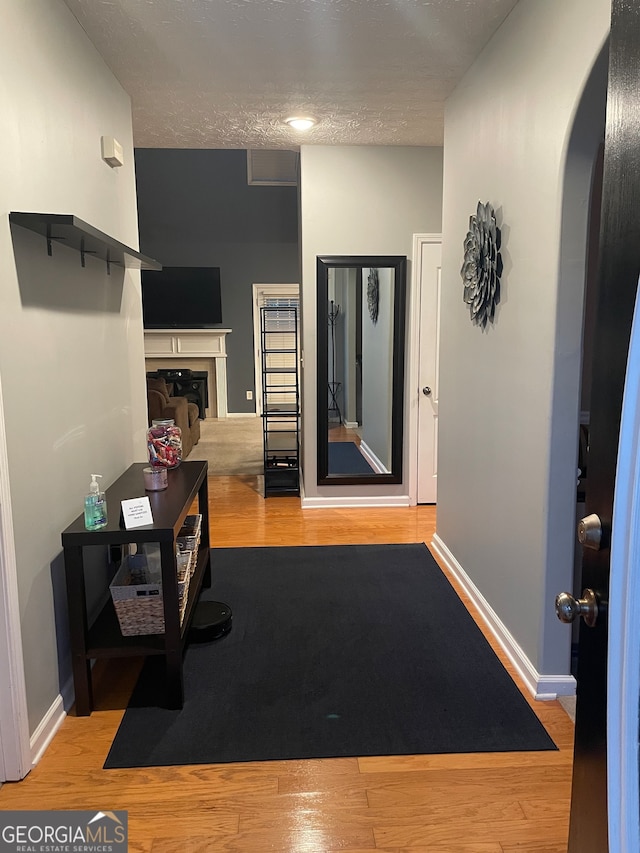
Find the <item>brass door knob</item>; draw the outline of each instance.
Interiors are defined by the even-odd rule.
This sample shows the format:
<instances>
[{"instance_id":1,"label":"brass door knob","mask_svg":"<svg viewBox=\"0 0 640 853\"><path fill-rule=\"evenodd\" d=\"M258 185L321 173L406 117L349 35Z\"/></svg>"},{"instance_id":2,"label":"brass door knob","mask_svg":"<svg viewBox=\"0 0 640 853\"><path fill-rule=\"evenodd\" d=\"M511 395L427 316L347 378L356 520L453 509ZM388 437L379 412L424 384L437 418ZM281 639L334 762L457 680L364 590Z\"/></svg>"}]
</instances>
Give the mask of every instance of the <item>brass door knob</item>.
<instances>
[{"instance_id":1,"label":"brass door knob","mask_svg":"<svg viewBox=\"0 0 640 853\"><path fill-rule=\"evenodd\" d=\"M596 595L592 589L585 589L582 594L582 598L576 599L570 593L564 592L555 597L555 611L558 619L564 623L571 623L580 616L582 616L587 626L594 627L596 623L598 615L598 607Z\"/></svg>"}]
</instances>

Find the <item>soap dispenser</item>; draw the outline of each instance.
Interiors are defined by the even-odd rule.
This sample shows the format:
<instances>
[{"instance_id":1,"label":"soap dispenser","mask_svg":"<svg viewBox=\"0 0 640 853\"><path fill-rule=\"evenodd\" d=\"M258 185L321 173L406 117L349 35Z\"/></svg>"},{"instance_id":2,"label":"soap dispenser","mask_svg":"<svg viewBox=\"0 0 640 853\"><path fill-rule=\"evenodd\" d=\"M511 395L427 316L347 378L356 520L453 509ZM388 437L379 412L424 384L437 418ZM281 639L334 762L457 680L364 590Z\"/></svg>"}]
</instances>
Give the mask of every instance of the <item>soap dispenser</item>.
<instances>
[{"instance_id":1,"label":"soap dispenser","mask_svg":"<svg viewBox=\"0 0 640 853\"><path fill-rule=\"evenodd\" d=\"M107 506L105 493L101 491L96 478L103 476L99 474L91 474L92 479L89 488L89 493L86 495L84 503L84 516L86 529L92 531L99 530L107 525Z\"/></svg>"}]
</instances>

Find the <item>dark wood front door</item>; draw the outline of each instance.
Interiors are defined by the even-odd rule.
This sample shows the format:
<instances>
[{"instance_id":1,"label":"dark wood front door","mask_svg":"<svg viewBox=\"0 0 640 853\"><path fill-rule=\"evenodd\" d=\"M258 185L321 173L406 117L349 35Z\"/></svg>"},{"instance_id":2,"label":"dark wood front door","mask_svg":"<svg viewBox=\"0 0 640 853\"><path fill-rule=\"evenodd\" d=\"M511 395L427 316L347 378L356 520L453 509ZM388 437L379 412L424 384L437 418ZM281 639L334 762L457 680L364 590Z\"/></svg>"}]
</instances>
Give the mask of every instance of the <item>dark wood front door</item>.
<instances>
[{"instance_id":1,"label":"dark wood front door","mask_svg":"<svg viewBox=\"0 0 640 853\"><path fill-rule=\"evenodd\" d=\"M608 839L606 752L607 686L607 610L609 591L610 541L619 429L629 340L640 266L640 7L625 0L613 0L608 84L598 285L598 304L594 336L586 513L599 515L603 532L600 550L583 549L582 587L592 589L597 596L599 612L595 627L580 625L574 769L571 809L569 853L608 853Z\"/></svg>"}]
</instances>

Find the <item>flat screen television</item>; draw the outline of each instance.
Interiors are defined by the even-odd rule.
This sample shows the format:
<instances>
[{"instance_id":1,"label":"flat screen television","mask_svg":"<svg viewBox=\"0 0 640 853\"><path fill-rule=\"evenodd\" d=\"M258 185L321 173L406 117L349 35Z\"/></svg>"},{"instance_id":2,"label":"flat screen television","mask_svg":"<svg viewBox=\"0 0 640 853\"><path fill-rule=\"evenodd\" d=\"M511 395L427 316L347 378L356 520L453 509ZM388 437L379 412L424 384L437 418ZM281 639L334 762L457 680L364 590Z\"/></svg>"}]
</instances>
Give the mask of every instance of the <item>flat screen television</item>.
<instances>
[{"instance_id":1,"label":"flat screen television","mask_svg":"<svg viewBox=\"0 0 640 853\"><path fill-rule=\"evenodd\" d=\"M220 276L220 269L213 267L165 267L160 271L143 270L141 274L143 310L143 326L148 329L175 328L210 328L222 323Z\"/></svg>"}]
</instances>

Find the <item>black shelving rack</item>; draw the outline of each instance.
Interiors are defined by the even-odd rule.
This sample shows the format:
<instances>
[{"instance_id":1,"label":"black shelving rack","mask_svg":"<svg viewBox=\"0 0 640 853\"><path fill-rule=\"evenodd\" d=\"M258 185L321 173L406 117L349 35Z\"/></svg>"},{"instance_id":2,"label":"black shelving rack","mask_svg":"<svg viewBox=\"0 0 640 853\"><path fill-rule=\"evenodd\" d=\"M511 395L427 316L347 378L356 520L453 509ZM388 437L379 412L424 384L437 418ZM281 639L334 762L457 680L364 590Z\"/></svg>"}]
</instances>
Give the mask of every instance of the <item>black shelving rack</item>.
<instances>
[{"instance_id":1,"label":"black shelving rack","mask_svg":"<svg viewBox=\"0 0 640 853\"><path fill-rule=\"evenodd\" d=\"M298 307L272 307L266 306L261 308L261 355L263 411L264 497L299 495L299 451L300 407L298 358Z\"/></svg>"}]
</instances>

